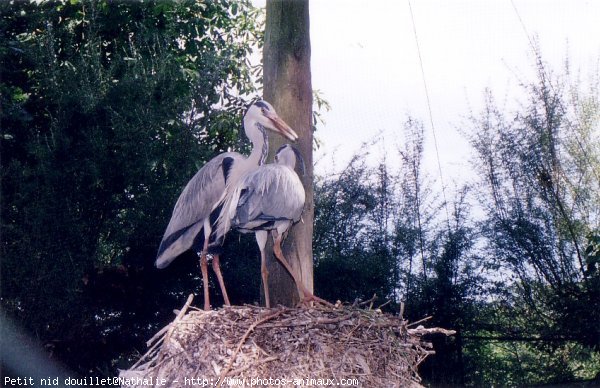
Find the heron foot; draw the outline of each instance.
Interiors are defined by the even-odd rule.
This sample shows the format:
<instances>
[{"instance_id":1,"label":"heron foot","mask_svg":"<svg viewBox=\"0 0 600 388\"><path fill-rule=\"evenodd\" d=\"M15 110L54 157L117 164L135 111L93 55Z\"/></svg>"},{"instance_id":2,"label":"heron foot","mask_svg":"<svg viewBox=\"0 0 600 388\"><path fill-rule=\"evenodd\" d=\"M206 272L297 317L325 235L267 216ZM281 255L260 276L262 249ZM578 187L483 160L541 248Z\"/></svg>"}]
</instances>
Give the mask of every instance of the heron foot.
<instances>
[{"instance_id":1,"label":"heron foot","mask_svg":"<svg viewBox=\"0 0 600 388\"><path fill-rule=\"evenodd\" d=\"M331 308L333 308L336 306L331 303L323 299L318 297L311 293L307 294L306 293L304 297L297 305L297 307L312 307L312 303L315 303L324 305Z\"/></svg>"}]
</instances>

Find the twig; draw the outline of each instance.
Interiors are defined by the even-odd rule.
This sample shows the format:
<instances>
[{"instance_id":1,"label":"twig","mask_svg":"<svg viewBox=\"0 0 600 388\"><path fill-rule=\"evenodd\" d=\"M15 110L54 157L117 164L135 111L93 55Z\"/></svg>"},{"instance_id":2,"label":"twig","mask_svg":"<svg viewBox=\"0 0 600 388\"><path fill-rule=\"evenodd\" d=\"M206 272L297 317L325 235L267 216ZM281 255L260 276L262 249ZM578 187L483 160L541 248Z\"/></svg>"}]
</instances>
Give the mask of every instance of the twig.
<instances>
[{"instance_id":1,"label":"twig","mask_svg":"<svg viewBox=\"0 0 600 388\"><path fill-rule=\"evenodd\" d=\"M236 375L250 368L251 367L273 361L278 359L280 357L273 356L271 356L264 359L260 360L259 360L253 363L247 364L244 366L229 372L224 376L222 377L227 377L227 375Z\"/></svg>"},{"instance_id":2,"label":"twig","mask_svg":"<svg viewBox=\"0 0 600 388\"><path fill-rule=\"evenodd\" d=\"M357 329L361 326L361 324L360 315L358 318L358 323L346 334L346 338L345 342L348 342L350 339L352 335L356 330Z\"/></svg>"},{"instance_id":3,"label":"twig","mask_svg":"<svg viewBox=\"0 0 600 388\"><path fill-rule=\"evenodd\" d=\"M370 310L372 307L373 302L377 299L377 295L375 293L371 299L358 303L360 304L357 305L362 306L370 303L371 305Z\"/></svg>"},{"instance_id":4,"label":"twig","mask_svg":"<svg viewBox=\"0 0 600 388\"><path fill-rule=\"evenodd\" d=\"M423 322L432 318L432 316L428 316L424 318L415 322L407 324L407 327L413 326Z\"/></svg>"},{"instance_id":5,"label":"twig","mask_svg":"<svg viewBox=\"0 0 600 388\"><path fill-rule=\"evenodd\" d=\"M388 299L385 303L381 304L378 308L377 306L377 309L380 309L385 306L389 304L390 302L391 304L391 299Z\"/></svg>"},{"instance_id":6,"label":"twig","mask_svg":"<svg viewBox=\"0 0 600 388\"><path fill-rule=\"evenodd\" d=\"M142 360L143 360L162 342L164 342L165 337L161 338L176 322L180 320L182 315L186 312L190 305L193 299L193 294L190 294L183 307L178 313L175 320L165 326L161 329L151 338L146 342L146 345L151 348L131 367L132 369L138 366ZM149 346L154 343L152 347ZM155 343L153 342L158 341Z\"/></svg>"},{"instance_id":7,"label":"twig","mask_svg":"<svg viewBox=\"0 0 600 388\"><path fill-rule=\"evenodd\" d=\"M234 361L241 348L246 340L250 334L257 326L282 314L286 310L280 310L263 318L259 320L254 323L248 328L243 336L239 342L236 349L232 355L228 364L224 371L222 371L219 377L219 381L221 381L221 387L223 383L223 379L227 374L231 368Z\"/></svg>"},{"instance_id":8,"label":"twig","mask_svg":"<svg viewBox=\"0 0 600 388\"><path fill-rule=\"evenodd\" d=\"M163 343L162 338L161 340L156 342L131 368L133 369L137 367L141 362L143 360L147 358L149 358L152 353L155 353L156 349L160 346L161 343Z\"/></svg>"},{"instance_id":9,"label":"twig","mask_svg":"<svg viewBox=\"0 0 600 388\"><path fill-rule=\"evenodd\" d=\"M176 325L181 319L186 312L190 305L193 300L193 294L190 294L187 299L186 302L182 308L178 313L176 317L173 321L169 326L173 329L174 329ZM173 330L172 330L167 333L165 340L168 340Z\"/></svg>"},{"instance_id":10,"label":"twig","mask_svg":"<svg viewBox=\"0 0 600 388\"><path fill-rule=\"evenodd\" d=\"M344 316L336 318L324 318L316 319L315 322L317 324L329 324L336 323L348 320L355 316L355 313L351 313Z\"/></svg>"},{"instance_id":11,"label":"twig","mask_svg":"<svg viewBox=\"0 0 600 388\"><path fill-rule=\"evenodd\" d=\"M155 351L164 341L164 337L162 337L143 354L139 359L132 367L131 365L131 370L132 370L138 367L144 360L149 359L150 357ZM165 332L170 327L172 323L170 323L158 332L161 333L161 334ZM152 359L150 359L150 362L156 357L152 355ZM152 341L148 341L147 343L147 347L150 342ZM153 338L158 336L158 333L153 337Z\"/></svg>"},{"instance_id":12,"label":"twig","mask_svg":"<svg viewBox=\"0 0 600 388\"><path fill-rule=\"evenodd\" d=\"M194 299L194 294L190 294L187 299L185 303L173 321L162 329L161 331L165 330L167 332L163 338L162 342L163 346L168 343L171 336L175 330L177 324L185 314L188 308ZM137 365L145 356L151 352L157 347L160 341L155 343L153 347L140 358L137 363L130 368L134 369ZM160 349L158 356L166 351L166 347Z\"/></svg>"},{"instance_id":13,"label":"twig","mask_svg":"<svg viewBox=\"0 0 600 388\"><path fill-rule=\"evenodd\" d=\"M169 328L171 324L172 323L169 323L161 329L151 338L146 342L146 344L148 347L163 335Z\"/></svg>"},{"instance_id":14,"label":"twig","mask_svg":"<svg viewBox=\"0 0 600 388\"><path fill-rule=\"evenodd\" d=\"M412 329L408 329L408 333L411 334L421 334L419 335L428 334L435 334L439 333L448 336L456 334L456 331L452 330L449 330L441 328L424 328L420 328Z\"/></svg>"}]
</instances>

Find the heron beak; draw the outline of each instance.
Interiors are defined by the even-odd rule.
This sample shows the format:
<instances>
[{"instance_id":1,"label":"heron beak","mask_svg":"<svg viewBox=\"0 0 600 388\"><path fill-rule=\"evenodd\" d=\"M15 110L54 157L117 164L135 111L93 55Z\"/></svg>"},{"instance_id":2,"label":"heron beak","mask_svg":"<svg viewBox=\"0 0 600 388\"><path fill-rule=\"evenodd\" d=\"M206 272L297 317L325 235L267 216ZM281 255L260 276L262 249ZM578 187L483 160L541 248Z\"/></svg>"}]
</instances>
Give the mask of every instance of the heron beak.
<instances>
[{"instance_id":1,"label":"heron beak","mask_svg":"<svg viewBox=\"0 0 600 388\"><path fill-rule=\"evenodd\" d=\"M270 112L265 115L273 124L277 132L281 134L288 139L292 141L296 141L299 137L295 131L276 114Z\"/></svg>"}]
</instances>

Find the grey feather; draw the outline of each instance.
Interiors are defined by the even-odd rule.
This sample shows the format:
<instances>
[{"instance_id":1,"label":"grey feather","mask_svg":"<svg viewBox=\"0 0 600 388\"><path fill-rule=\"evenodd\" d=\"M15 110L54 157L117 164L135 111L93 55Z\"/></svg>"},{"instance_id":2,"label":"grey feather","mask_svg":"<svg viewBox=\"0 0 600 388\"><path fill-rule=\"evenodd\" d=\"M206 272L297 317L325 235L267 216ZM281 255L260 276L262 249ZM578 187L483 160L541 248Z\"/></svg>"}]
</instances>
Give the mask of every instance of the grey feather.
<instances>
[{"instance_id":1,"label":"grey feather","mask_svg":"<svg viewBox=\"0 0 600 388\"><path fill-rule=\"evenodd\" d=\"M217 236L222 237L233 227L242 231L252 231L268 225L269 228L274 228L278 221L286 221L296 222L300 220L305 201L305 193L302 183L294 170L296 159L291 147L285 151L282 147L278 153L277 164L264 165L244 176L225 198L222 211L217 222Z\"/></svg>"},{"instance_id":2,"label":"grey feather","mask_svg":"<svg viewBox=\"0 0 600 388\"><path fill-rule=\"evenodd\" d=\"M156 262L157 268L164 268L179 255L192 247L195 239L202 229L204 219L209 216L214 204L218 202L225 190L225 181L222 170L222 163L225 158L232 158L234 163L244 160L244 156L238 153L225 153L217 156L204 165L185 186L176 203L169 223L167 227L160 245Z\"/></svg>"}]
</instances>

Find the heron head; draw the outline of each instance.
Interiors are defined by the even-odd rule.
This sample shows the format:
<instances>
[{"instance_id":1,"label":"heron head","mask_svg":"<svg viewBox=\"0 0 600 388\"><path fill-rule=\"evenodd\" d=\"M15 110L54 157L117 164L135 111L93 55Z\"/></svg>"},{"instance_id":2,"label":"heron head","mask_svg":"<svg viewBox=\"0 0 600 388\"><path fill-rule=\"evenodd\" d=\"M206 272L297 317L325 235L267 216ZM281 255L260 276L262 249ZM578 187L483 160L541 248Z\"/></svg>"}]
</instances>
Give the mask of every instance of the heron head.
<instances>
[{"instance_id":1,"label":"heron head","mask_svg":"<svg viewBox=\"0 0 600 388\"><path fill-rule=\"evenodd\" d=\"M248 109L244 117L244 120L251 124L245 127L253 127L252 123L256 123L266 128L280 134L288 139L295 142L298 138L298 136L294 130L278 116L271 104L263 100L259 100L251 105Z\"/></svg>"},{"instance_id":2,"label":"heron head","mask_svg":"<svg viewBox=\"0 0 600 388\"><path fill-rule=\"evenodd\" d=\"M285 165L293 169L298 168L303 176L305 175L305 165L304 160L299 151L299 150L289 144L283 144L277 151L274 160L276 164Z\"/></svg>"}]
</instances>

